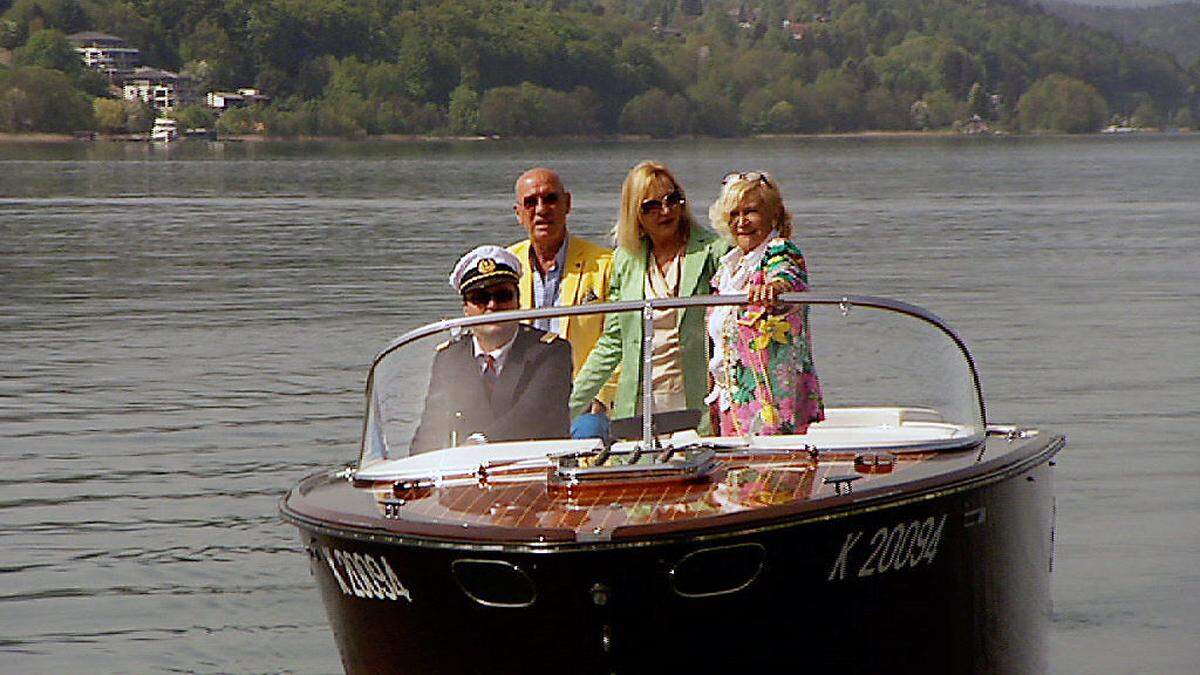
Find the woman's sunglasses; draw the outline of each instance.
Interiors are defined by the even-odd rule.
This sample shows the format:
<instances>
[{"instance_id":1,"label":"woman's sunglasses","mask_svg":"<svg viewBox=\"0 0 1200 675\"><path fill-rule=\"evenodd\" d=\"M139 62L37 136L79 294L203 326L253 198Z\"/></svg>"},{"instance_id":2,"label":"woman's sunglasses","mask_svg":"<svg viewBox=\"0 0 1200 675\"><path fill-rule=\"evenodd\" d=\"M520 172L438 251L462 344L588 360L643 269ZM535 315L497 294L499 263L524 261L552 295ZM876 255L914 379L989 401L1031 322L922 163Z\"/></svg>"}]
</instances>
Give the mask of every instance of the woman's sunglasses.
<instances>
[{"instance_id":1,"label":"woman's sunglasses","mask_svg":"<svg viewBox=\"0 0 1200 675\"><path fill-rule=\"evenodd\" d=\"M516 297L516 290L510 286L502 286L488 289L473 289L463 293L463 298L466 303L481 307L486 307L493 299L499 305L511 303Z\"/></svg>"},{"instance_id":2,"label":"woman's sunglasses","mask_svg":"<svg viewBox=\"0 0 1200 675\"><path fill-rule=\"evenodd\" d=\"M675 190L660 199L651 199L643 200L640 205L640 213L646 215L652 212L661 211L664 205L673 208L683 205L687 202L681 191Z\"/></svg>"},{"instance_id":3,"label":"woman's sunglasses","mask_svg":"<svg viewBox=\"0 0 1200 675\"><path fill-rule=\"evenodd\" d=\"M754 172L733 172L726 175L721 181L721 185L725 186L733 182L741 181L756 182L760 182L768 186L772 185L769 174L765 172L752 171Z\"/></svg>"}]
</instances>

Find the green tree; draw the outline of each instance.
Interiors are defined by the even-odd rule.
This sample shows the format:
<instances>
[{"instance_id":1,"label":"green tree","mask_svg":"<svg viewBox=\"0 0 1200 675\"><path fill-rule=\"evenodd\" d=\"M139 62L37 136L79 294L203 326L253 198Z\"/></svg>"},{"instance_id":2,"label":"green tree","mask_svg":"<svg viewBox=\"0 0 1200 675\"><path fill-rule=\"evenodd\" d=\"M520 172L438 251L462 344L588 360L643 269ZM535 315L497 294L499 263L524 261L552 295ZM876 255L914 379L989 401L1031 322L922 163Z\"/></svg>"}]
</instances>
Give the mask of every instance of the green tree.
<instances>
[{"instance_id":1,"label":"green tree","mask_svg":"<svg viewBox=\"0 0 1200 675\"><path fill-rule=\"evenodd\" d=\"M595 132L595 111L587 106L593 100L591 93L585 90L577 90L570 94L554 91L526 81L515 87L499 87L488 90L482 97L479 113L479 128L481 132L512 136L532 136L578 134Z\"/></svg>"},{"instance_id":2,"label":"green tree","mask_svg":"<svg viewBox=\"0 0 1200 675\"><path fill-rule=\"evenodd\" d=\"M172 119L176 120L181 131L191 129L211 129L215 127L216 118L212 110L202 105L189 105L176 108L169 115Z\"/></svg>"},{"instance_id":3,"label":"green tree","mask_svg":"<svg viewBox=\"0 0 1200 675\"><path fill-rule=\"evenodd\" d=\"M860 128L865 106L865 101L855 82L847 77L841 69L824 71L809 88L809 95L815 107L814 114L816 124L819 130L830 131L846 131Z\"/></svg>"},{"instance_id":4,"label":"green tree","mask_svg":"<svg viewBox=\"0 0 1200 675\"><path fill-rule=\"evenodd\" d=\"M991 119L990 100L988 95L979 82L975 82L971 88L967 98L967 104L968 114L973 115L978 115L981 119Z\"/></svg>"},{"instance_id":5,"label":"green tree","mask_svg":"<svg viewBox=\"0 0 1200 675\"><path fill-rule=\"evenodd\" d=\"M1097 130L1108 117L1107 104L1095 87L1083 81L1062 75L1054 74L1036 81L1017 103L1017 112L1020 128L1029 131L1045 130L1071 133L1085 133Z\"/></svg>"},{"instance_id":6,"label":"green tree","mask_svg":"<svg viewBox=\"0 0 1200 675\"><path fill-rule=\"evenodd\" d=\"M1166 56L1082 27L1070 26L1024 3L935 0L759 0L538 0L502 3L473 0L0 0L0 47L17 48L45 27L68 33L89 28L121 36L143 51L143 62L172 70L205 68L211 87L230 88L254 83L278 102L256 122L273 130L308 134L333 129L348 133L445 128L454 97L455 125L463 126L461 95L472 90L495 116L509 107L514 129L532 124L538 133L578 133L580 127L620 130L620 113L635 98L656 89L672 97L687 92L688 128L701 133L726 134L793 126L806 132L910 125L908 106L940 90L959 103L969 98L974 83L1002 98L993 114L1011 124L1017 102L1037 77L1056 73L1089 83L1119 111L1132 111L1148 98L1161 114L1184 109L1200 115L1200 75L1183 71ZM508 86L520 91L526 81L584 118L585 124L563 118L552 106L522 98L504 103L486 92ZM649 24L656 20L684 31L684 40L653 38ZM79 77L73 87L92 94L105 93L97 81ZM742 10L753 26L739 27L729 10ZM30 63L57 68L64 66L43 55ZM780 27L784 18L803 25L796 33Z\"/></svg>"},{"instance_id":7,"label":"green tree","mask_svg":"<svg viewBox=\"0 0 1200 675\"><path fill-rule=\"evenodd\" d=\"M33 104L29 93L18 87L0 88L0 131L9 132L28 132L36 129L36 122L34 118ZM0 70L0 75L5 74Z\"/></svg>"},{"instance_id":8,"label":"green tree","mask_svg":"<svg viewBox=\"0 0 1200 675\"><path fill-rule=\"evenodd\" d=\"M469 134L476 133L479 123L480 95L467 84L462 84L451 93L448 112L449 130L454 134Z\"/></svg>"},{"instance_id":9,"label":"green tree","mask_svg":"<svg viewBox=\"0 0 1200 675\"><path fill-rule=\"evenodd\" d=\"M235 108L222 113L216 122L216 130L219 135L243 135L256 133L260 132L260 114L254 108Z\"/></svg>"},{"instance_id":10,"label":"green tree","mask_svg":"<svg viewBox=\"0 0 1200 675\"><path fill-rule=\"evenodd\" d=\"M704 135L722 137L736 136L740 131L739 126L737 108L729 96L716 83L706 82L697 85L689 89L687 94L692 106L693 128L696 133Z\"/></svg>"},{"instance_id":11,"label":"green tree","mask_svg":"<svg viewBox=\"0 0 1200 675\"><path fill-rule=\"evenodd\" d=\"M170 70L179 69L181 62L178 51L180 37L185 35L189 25L186 9L173 7L174 3L162 0L111 1L99 2L92 0L87 3L87 13L93 21L93 29L121 37L132 46L139 49L142 63ZM217 7L208 1L192 3L197 7L217 11Z\"/></svg>"},{"instance_id":12,"label":"green tree","mask_svg":"<svg viewBox=\"0 0 1200 675\"><path fill-rule=\"evenodd\" d=\"M99 97L92 100L96 129L105 133L120 133L126 130L127 117L125 105L119 100Z\"/></svg>"},{"instance_id":13,"label":"green tree","mask_svg":"<svg viewBox=\"0 0 1200 675\"><path fill-rule=\"evenodd\" d=\"M36 131L45 132L68 132L92 129L94 122L92 105L86 96L74 88L70 79L62 72L34 66L0 70L0 130L20 132Z\"/></svg>"},{"instance_id":14,"label":"green tree","mask_svg":"<svg viewBox=\"0 0 1200 675\"><path fill-rule=\"evenodd\" d=\"M931 112L928 104L923 100L917 100L910 106L910 114L912 123L915 128L922 130L929 130L932 126Z\"/></svg>"},{"instance_id":15,"label":"green tree","mask_svg":"<svg viewBox=\"0 0 1200 675\"><path fill-rule=\"evenodd\" d=\"M180 75L189 79L193 90L202 96L213 90L217 89L212 78L212 69L207 61L201 60L197 61L187 61L179 72Z\"/></svg>"},{"instance_id":16,"label":"green tree","mask_svg":"<svg viewBox=\"0 0 1200 675\"><path fill-rule=\"evenodd\" d=\"M152 129L156 115L155 111L151 105L143 101L139 100L130 101L126 100L124 104L126 112L126 130L131 133L147 133Z\"/></svg>"},{"instance_id":17,"label":"green tree","mask_svg":"<svg viewBox=\"0 0 1200 675\"><path fill-rule=\"evenodd\" d=\"M75 87L88 95L94 97L101 97L110 95L110 85L108 79L103 73L86 68L80 70L75 79Z\"/></svg>"},{"instance_id":18,"label":"green tree","mask_svg":"<svg viewBox=\"0 0 1200 675\"><path fill-rule=\"evenodd\" d=\"M0 18L0 49L14 49L22 44L23 36L16 22L8 19Z\"/></svg>"},{"instance_id":19,"label":"green tree","mask_svg":"<svg viewBox=\"0 0 1200 675\"><path fill-rule=\"evenodd\" d=\"M4 22L0 22L0 47L15 49L25 42L35 32L47 29L54 29L67 34L90 28L90 21L77 0L16 0L6 13L1 11ZM5 29L4 23L9 24Z\"/></svg>"},{"instance_id":20,"label":"green tree","mask_svg":"<svg viewBox=\"0 0 1200 675\"><path fill-rule=\"evenodd\" d=\"M951 94L943 90L929 92L923 99L927 106L928 114L928 127L937 129L951 126L955 121L964 117L965 105L956 100Z\"/></svg>"},{"instance_id":21,"label":"green tree","mask_svg":"<svg viewBox=\"0 0 1200 675\"><path fill-rule=\"evenodd\" d=\"M774 104L766 113L766 127L768 131L775 132L793 132L798 130L797 110L795 105L785 100L781 100Z\"/></svg>"},{"instance_id":22,"label":"green tree","mask_svg":"<svg viewBox=\"0 0 1200 675\"><path fill-rule=\"evenodd\" d=\"M325 99L316 107L316 133L319 135L349 138L358 138L367 134L373 124L373 109L366 100L358 96L351 96L339 100Z\"/></svg>"},{"instance_id":23,"label":"green tree","mask_svg":"<svg viewBox=\"0 0 1200 675\"><path fill-rule=\"evenodd\" d=\"M739 118L741 126L754 133L760 133L768 131L770 125L769 114L773 107L781 101L781 97L774 91L764 87L752 91L742 98L739 110Z\"/></svg>"},{"instance_id":24,"label":"green tree","mask_svg":"<svg viewBox=\"0 0 1200 675\"><path fill-rule=\"evenodd\" d=\"M655 88L630 100L624 107L621 113L619 122L621 131L633 134L645 134L660 138L673 137L687 132L689 127L689 113L686 99L678 95L671 95L659 89Z\"/></svg>"},{"instance_id":25,"label":"green tree","mask_svg":"<svg viewBox=\"0 0 1200 675\"><path fill-rule=\"evenodd\" d=\"M416 100L425 100L435 91L436 59L433 49L424 37L410 36L405 39L400 48L396 64L400 70L400 77L406 94Z\"/></svg>"},{"instance_id":26,"label":"green tree","mask_svg":"<svg viewBox=\"0 0 1200 675\"><path fill-rule=\"evenodd\" d=\"M91 25L89 18L78 0L16 0L4 15L5 19L12 22L16 27L20 44L33 34L44 29L55 29L65 34L86 30Z\"/></svg>"},{"instance_id":27,"label":"green tree","mask_svg":"<svg viewBox=\"0 0 1200 675\"><path fill-rule=\"evenodd\" d=\"M251 84L254 80L253 73L253 65L248 58L247 50L216 20L206 17L197 24L194 30L181 41L179 49L181 57L185 63L204 64L206 80L206 87L217 89L233 89Z\"/></svg>"},{"instance_id":28,"label":"green tree","mask_svg":"<svg viewBox=\"0 0 1200 675\"><path fill-rule=\"evenodd\" d=\"M942 45L936 52L933 65L937 75L934 86L945 90L957 99L966 98L973 83L977 83L981 76L980 68L971 54L964 49L956 45Z\"/></svg>"},{"instance_id":29,"label":"green tree","mask_svg":"<svg viewBox=\"0 0 1200 675\"><path fill-rule=\"evenodd\" d=\"M864 97L865 125L870 128L884 130L900 130L911 129L913 125L909 112L909 107L900 97L883 87L875 87L867 92Z\"/></svg>"},{"instance_id":30,"label":"green tree","mask_svg":"<svg viewBox=\"0 0 1200 675\"><path fill-rule=\"evenodd\" d=\"M927 91L935 87L943 75L936 69L938 54L948 47L945 41L930 35L913 34L903 42L889 50L884 56L871 59L867 62L877 74L882 84L895 91L902 91L914 98L919 98Z\"/></svg>"},{"instance_id":31,"label":"green tree","mask_svg":"<svg viewBox=\"0 0 1200 675\"><path fill-rule=\"evenodd\" d=\"M62 32L54 29L46 29L34 33L16 53L16 63L20 65L31 66L62 71L74 77L79 74L83 66L78 54Z\"/></svg>"},{"instance_id":32,"label":"green tree","mask_svg":"<svg viewBox=\"0 0 1200 675\"><path fill-rule=\"evenodd\" d=\"M1146 100L1136 108L1131 117L1131 121L1133 126L1141 128L1156 128L1161 126L1163 122L1163 117L1152 101Z\"/></svg>"}]
</instances>

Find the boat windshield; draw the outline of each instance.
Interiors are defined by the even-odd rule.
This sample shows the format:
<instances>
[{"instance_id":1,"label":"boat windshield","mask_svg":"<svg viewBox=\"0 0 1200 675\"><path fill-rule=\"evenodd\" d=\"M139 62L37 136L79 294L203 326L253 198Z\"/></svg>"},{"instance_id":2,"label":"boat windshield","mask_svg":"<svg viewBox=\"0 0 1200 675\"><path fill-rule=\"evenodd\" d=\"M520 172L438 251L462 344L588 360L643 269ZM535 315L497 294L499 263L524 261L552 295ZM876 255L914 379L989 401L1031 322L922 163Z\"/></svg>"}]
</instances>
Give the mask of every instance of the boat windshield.
<instances>
[{"instance_id":1,"label":"boat windshield","mask_svg":"<svg viewBox=\"0 0 1200 675\"><path fill-rule=\"evenodd\" d=\"M434 323L398 338L375 358L367 384L367 410L357 476L368 479L394 476L397 465L412 465L417 454L463 454L465 461L503 462L604 447L622 439L657 443L669 437L692 445L833 448L884 448L890 452L935 451L975 447L985 435L985 415L974 364L961 340L940 319L921 308L885 298L806 293L785 295L777 307L750 307L743 297L707 296L495 313ZM604 324L608 330L587 359L572 352L582 346L577 337Z\"/></svg>"}]
</instances>

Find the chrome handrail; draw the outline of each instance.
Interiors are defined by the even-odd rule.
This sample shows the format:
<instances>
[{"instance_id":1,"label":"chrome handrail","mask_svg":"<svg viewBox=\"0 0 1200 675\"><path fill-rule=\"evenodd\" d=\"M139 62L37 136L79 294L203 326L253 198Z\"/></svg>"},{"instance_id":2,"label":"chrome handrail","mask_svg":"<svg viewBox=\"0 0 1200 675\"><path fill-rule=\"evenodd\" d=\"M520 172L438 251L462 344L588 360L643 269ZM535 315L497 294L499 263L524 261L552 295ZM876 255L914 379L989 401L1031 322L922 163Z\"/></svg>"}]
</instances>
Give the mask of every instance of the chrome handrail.
<instances>
[{"instance_id":1,"label":"chrome handrail","mask_svg":"<svg viewBox=\"0 0 1200 675\"><path fill-rule=\"evenodd\" d=\"M746 304L748 295L700 295L677 298L635 300L486 313L478 316L440 320L409 331L394 339L373 358L365 386L367 412L364 416L359 458L363 456L370 432L371 404L376 369L384 358L404 345L440 332L506 321L521 321L592 314L641 310L644 314L654 310ZM779 295L778 302L813 305L836 305L844 314L856 306L887 310L916 318L935 327L953 342L967 361L983 429L987 428L987 414L976 365L964 341L945 321L935 314L919 306L886 297L822 292L790 292ZM649 427L650 414L644 414L645 426Z\"/></svg>"}]
</instances>

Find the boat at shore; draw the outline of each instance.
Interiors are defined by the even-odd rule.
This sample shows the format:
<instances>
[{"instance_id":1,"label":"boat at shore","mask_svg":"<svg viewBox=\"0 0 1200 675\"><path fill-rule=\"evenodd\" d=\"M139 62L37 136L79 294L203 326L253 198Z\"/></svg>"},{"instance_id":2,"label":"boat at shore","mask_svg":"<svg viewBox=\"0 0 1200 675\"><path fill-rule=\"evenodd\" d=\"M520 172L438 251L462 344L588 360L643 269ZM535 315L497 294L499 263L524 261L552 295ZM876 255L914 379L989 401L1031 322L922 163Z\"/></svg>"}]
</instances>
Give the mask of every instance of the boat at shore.
<instances>
[{"instance_id":1,"label":"boat at shore","mask_svg":"<svg viewBox=\"0 0 1200 675\"><path fill-rule=\"evenodd\" d=\"M656 411L648 389L637 417L612 422L611 438L472 442L413 452L412 440L418 419L455 410L423 410L435 346L448 336L490 323L590 313L638 312L648 329L656 311L744 302L744 298L707 296L520 311L443 321L409 332L379 352L368 375L363 435L356 463L311 473L280 500L281 515L297 527L347 672L638 672L671 668L768 667L821 672L1030 673L1044 670L1054 523L1053 456L1066 445L1064 436L1023 426L989 424L973 358L958 335L932 312L899 301L869 296L808 293L784 295L787 303L804 303L826 405L825 419L794 435L704 436L701 411Z\"/></svg>"},{"instance_id":2,"label":"boat at shore","mask_svg":"<svg viewBox=\"0 0 1200 675\"><path fill-rule=\"evenodd\" d=\"M180 136L176 120L168 118L156 118L149 137L152 142L167 143L179 140Z\"/></svg>"}]
</instances>

